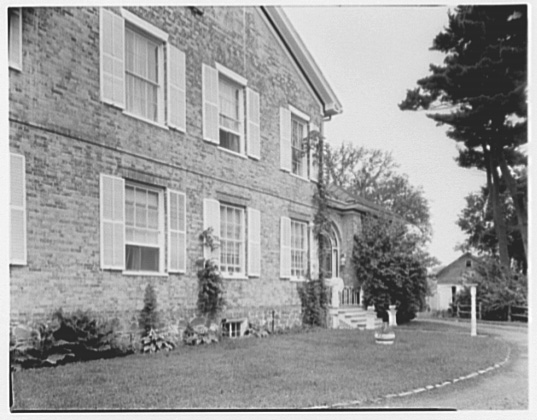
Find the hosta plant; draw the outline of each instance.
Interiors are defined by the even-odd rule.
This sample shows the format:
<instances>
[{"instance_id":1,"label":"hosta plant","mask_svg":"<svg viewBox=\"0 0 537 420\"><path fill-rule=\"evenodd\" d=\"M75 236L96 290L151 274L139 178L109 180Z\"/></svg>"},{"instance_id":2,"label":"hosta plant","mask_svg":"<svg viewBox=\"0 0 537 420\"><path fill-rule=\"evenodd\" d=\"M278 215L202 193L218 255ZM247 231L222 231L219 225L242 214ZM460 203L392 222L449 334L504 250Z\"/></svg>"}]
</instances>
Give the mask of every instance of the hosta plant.
<instances>
[{"instance_id":1,"label":"hosta plant","mask_svg":"<svg viewBox=\"0 0 537 420\"><path fill-rule=\"evenodd\" d=\"M141 341L142 345L142 353L154 353L163 350L167 351L171 350L175 348L175 344L171 341L167 340L163 335L157 333L154 329L150 329L148 333L143 337Z\"/></svg>"}]
</instances>

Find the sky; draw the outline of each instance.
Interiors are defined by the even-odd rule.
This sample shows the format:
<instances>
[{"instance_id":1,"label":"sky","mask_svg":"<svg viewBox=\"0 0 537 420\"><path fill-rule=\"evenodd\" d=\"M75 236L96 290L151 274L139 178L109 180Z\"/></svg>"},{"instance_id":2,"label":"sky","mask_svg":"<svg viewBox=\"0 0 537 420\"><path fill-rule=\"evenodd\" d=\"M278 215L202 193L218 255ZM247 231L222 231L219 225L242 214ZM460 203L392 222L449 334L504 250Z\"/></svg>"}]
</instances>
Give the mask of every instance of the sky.
<instances>
[{"instance_id":1,"label":"sky","mask_svg":"<svg viewBox=\"0 0 537 420\"><path fill-rule=\"evenodd\" d=\"M469 193L476 192L486 183L485 173L474 169L461 168L453 159L458 155L457 143L445 135L447 127L440 127L423 112L401 111L397 106L405 97L407 89L415 88L417 80L429 75L429 64L442 64L444 54L429 50L434 38L448 23L448 8L441 6L395 6L391 7L365 6L292 7L286 6L284 10L326 78L343 106L343 112L324 125L324 134L330 144L336 146L344 142L391 152L394 159L399 165L398 171L408 175L411 185L422 188L429 203L433 236L428 251L445 266L462 254L453 248L466 238L455 222L465 206L465 198Z\"/></svg>"}]
</instances>

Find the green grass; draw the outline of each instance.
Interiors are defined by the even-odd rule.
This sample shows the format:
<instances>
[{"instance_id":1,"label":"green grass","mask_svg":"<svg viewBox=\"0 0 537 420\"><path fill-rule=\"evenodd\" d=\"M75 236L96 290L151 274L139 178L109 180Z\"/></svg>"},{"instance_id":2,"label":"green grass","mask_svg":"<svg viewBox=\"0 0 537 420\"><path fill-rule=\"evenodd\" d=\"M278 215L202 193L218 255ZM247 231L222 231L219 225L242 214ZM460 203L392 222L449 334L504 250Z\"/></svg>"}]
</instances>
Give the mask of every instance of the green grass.
<instances>
[{"instance_id":1,"label":"green grass","mask_svg":"<svg viewBox=\"0 0 537 420\"><path fill-rule=\"evenodd\" d=\"M309 333L278 335L263 339L250 338L224 341L218 344L194 347L181 346L172 352L149 355L138 354L116 359L79 363L57 367L16 372L14 380L15 410L118 409L255 408L300 408L354 400L365 400L449 380L487 366L504 359L507 347L501 342L489 337L471 337L460 328L417 322L396 329L396 343L392 346L375 345L372 331L340 330L319 330Z\"/></svg>"}]
</instances>

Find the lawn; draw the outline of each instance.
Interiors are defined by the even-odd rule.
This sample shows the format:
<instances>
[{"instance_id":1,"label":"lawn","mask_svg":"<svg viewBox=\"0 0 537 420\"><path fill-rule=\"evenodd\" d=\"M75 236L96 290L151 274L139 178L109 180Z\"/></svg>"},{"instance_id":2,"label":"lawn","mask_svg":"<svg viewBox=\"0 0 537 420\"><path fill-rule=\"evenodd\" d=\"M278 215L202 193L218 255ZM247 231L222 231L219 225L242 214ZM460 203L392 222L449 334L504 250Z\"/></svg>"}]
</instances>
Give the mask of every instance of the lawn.
<instances>
[{"instance_id":1,"label":"lawn","mask_svg":"<svg viewBox=\"0 0 537 420\"><path fill-rule=\"evenodd\" d=\"M15 410L73 410L233 408L302 408L354 400L363 401L393 393L405 391L455 378L489 366L503 359L507 350L505 344L490 337L471 337L460 328L418 322L396 329L396 343L392 346L375 345L372 331L342 330L317 330L313 332L277 335L266 338L228 339L216 344L194 347L181 346L172 352L149 355L138 354L125 357L16 372L14 378Z\"/></svg>"}]
</instances>

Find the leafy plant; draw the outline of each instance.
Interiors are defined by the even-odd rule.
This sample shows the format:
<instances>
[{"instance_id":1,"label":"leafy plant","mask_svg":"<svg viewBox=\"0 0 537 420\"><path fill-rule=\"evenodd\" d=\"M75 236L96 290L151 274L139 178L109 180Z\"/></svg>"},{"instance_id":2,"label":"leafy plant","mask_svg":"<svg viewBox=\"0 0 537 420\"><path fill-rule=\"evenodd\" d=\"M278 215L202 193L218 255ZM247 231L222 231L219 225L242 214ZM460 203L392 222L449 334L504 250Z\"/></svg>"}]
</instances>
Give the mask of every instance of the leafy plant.
<instances>
[{"instance_id":1,"label":"leafy plant","mask_svg":"<svg viewBox=\"0 0 537 420\"><path fill-rule=\"evenodd\" d=\"M163 336L159 334L153 329L151 328L147 333L141 340L142 344L142 353L154 353L163 350L169 351L175 348L174 343L168 340Z\"/></svg>"},{"instance_id":2,"label":"leafy plant","mask_svg":"<svg viewBox=\"0 0 537 420\"><path fill-rule=\"evenodd\" d=\"M219 341L219 328L217 324L203 318L197 318L188 324L183 336L184 343L188 345L193 345L208 344Z\"/></svg>"},{"instance_id":3,"label":"leafy plant","mask_svg":"<svg viewBox=\"0 0 537 420\"><path fill-rule=\"evenodd\" d=\"M197 308L199 312L211 320L215 320L219 314L223 309L225 305L225 299L224 297L225 291L223 278L220 272L217 262L212 259L200 259L198 262L199 269L197 273L199 284ZM208 228L200 234L200 238L205 246L209 246L212 251L218 246L215 238L212 232L212 228Z\"/></svg>"},{"instance_id":4,"label":"leafy plant","mask_svg":"<svg viewBox=\"0 0 537 420\"><path fill-rule=\"evenodd\" d=\"M78 311L67 315L60 309L54 313L51 322L38 324L36 328L31 330L29 339L14 342L10 347L10 362L15 369L58 365L74 361L81 361L120 356L133 352L130 347L119 344L114 322L97 320L92 314L86 311Z\"/></svg>"},{"instance_id":5,"label":"leafy plant","mask_svg":"<svg viewBox=\"0 0 537 420\"><path fill-rule=\"evenodd\" d=\"M266 326L267 325L263 325L256 323L249 322L248 327L245 333L246 336L251 336L261 338L268 337L270 334Z\"/></svg>"}]
</instances>

